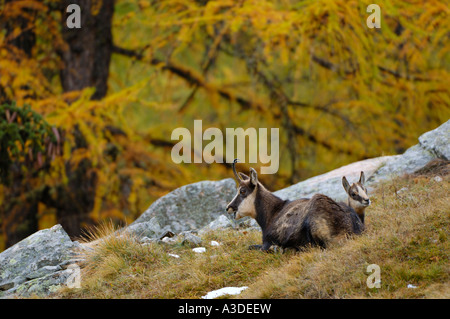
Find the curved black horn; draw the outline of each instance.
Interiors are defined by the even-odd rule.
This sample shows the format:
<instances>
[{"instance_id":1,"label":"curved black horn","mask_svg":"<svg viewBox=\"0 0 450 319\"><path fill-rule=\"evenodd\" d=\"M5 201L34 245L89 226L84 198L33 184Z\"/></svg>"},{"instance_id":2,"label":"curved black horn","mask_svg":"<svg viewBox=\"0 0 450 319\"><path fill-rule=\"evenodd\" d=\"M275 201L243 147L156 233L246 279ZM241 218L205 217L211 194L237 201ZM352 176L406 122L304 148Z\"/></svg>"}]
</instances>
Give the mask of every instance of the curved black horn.
<instances>
[{"instance_id":1,"label":"curved black horn","mask_svg":"<svg viewBox=\"0 0 450 319\"><path fill-rule=\"evenodd\" d=\"M233 172L237 180L237 181L241 182L239 181L243 181L242 180L238 174L237 174L236 170L235 165L239 160L237 158L235 159L234 160L232 166Z\"/></svg>"}]
</instances>

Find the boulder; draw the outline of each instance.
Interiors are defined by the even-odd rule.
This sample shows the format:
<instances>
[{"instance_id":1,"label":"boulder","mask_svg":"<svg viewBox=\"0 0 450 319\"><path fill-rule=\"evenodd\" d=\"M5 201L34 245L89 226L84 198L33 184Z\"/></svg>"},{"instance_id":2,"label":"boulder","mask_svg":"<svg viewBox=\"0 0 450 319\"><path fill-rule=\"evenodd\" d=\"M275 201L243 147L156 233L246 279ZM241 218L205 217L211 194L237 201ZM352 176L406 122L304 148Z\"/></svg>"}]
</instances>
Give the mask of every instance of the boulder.
<instances>
[{"instance_id":1,"label":"boulder","mask_svg":"<svg viewBox=\"0 0 450 319\"><path fill-rule=\"evenodd\" d=\"M58 271L49 273L42 277L37 278L25 282L5 292L5 297L13 295L27 297L34 295L40 297L44 297L48 295L53 292L55 292L63 286L67 281L72 273L72 269L66 269Z\"/></svg>"},{"instance_id":2,"label":"boulder","mask_svg":"<svg viewBox=\"0 0 450 319\"><path fill-rule=\"evenodd\" d=\"M430 161L436 157L432 153L427 150L422 148L418 143L408 149L403 155L397 156L391 160L386 162L382 167L373 174L374 175L366 178L369 185L374 185L383 180L390 179L402 175L406 173L412 173L418 169L423 167Z\"/></svg>"},{"instance_id":3,"label":"boulder","mask_svg":"<svg viewBox=\"0 0 450 319\"><path fill-rule=\"evenodd\" d=\"M202 235L208 232L216 230L231 228L248 228L255 229L260 231L261 230L255 219L249 217L245 217L241 219L237 220L234 219L230 216L228 217L224 214L218 217L206 226L199 230L199 234Z\"/></svg>"},{"instance_id":4,"label":"boulder","mask_svg":"<svg viewBox=\"0 0 450 319\"><path fill-rule=\"evenodd\" d=\"M405 174L406 173L410 174L423 167L432 160L437 158L450 159L450 120L437 128L424 134L419 137L419 143L411 147L400 155L384 156L365 160L349 164L324 174L316 176L273 193L283 199L289 199L308 198L317 193L321 193L339 201L344 200L348 197L342 186L342 176L346 176L350 183L358 181L360 172L364 171L366 178L366 185L369 191L381 181Z\"/></svg>"},{"instance_id":5,"label":"boulder","mask_svg":"<svg viewBox=\"0 0 450 319\"><path fill-rule=\"evenodd\" d=\"M427 150L432 153L437 157L446 160L450 160L450 120L449 120L437 128L431 131L425 133L419 137L419 142L421 147Z\"/></svg>"},{"instance_id":6,"label":"boulder","mask_svg":"<svg viewBox=\"0 0 450 319\"><path fill-rule=\"evenodd\" d=\"M405 174L405 173L410 174L422 168L434 159L439 158L446 160L450 159L450 120L435 129L424 134L419 137L419 143L411 147L402 154L387 162L368 179L368 184L373 185L381 181Z\"/></svg>"},{"instance_id":7,"label":"boulder","mask_svg":"<svg viewBox=\"0 0 450 319\"><path fill-rule=\"evenodd\" d=\"M347 199L347 195L342 185L342 177L346 176L350 183L358 181L360 176L360 172L364 171L367 180L369 178L382 166L398 158L398 155L394 156L385 156L361 161L346 165L321 175L313 177L273 193L283 199L290 199L309 198L318 193L326 195L338 201Z\"/></svg>"},{"instance_id":8,"label":"boulder","mask_svg":"<svg viewBox=\"0 0 450 319\"><path fill-rule=\"evenodd\" d=\"M6 295L6 289L8 293L16 291L18 286L26 282L51 275L65 268L73 255L73 250L78 247L78 243L72 241L59 223L51 228L39 231L33 234L7 249L0 254L0 294Z\"/></svg>"},{"instance_id":9,"label":"boulder","mask_svg":"<svg viewBox=\"0 0 450 319\"><path fill-rule=\"evenodd\" d=\"M158 223L162 229L169 229L176 233L189 230L197 230L207 225L217 217L225 212L225 207L236 194L236 183L233 179L229 178L218 181L203 181L196 183L183 186L158 199L136 220L128 227L138 227L137 224L152 221Z\"/></svg>"},{"instance_id":10,"label":"boulder","mask_svg":"<svg viewBox=\"0 0 450 319\"><path fill-rule=\"evenodd\" d=\"M202 244L202 240L201 238L190 231L184 231L179 234L178 235L176 241L181 242L182 245L185 245L194 247L199 246Z\"/></svg>"},{"instance_id":11,"label":"boulder","mask_svg":"<svg viewBox=\"0 0 450 319\"><path fill-rule=\"evenodd\" d=\"M124 231L125 233L129 233L133 235L138 238L159 238L165 231L165 230L161 228L160 224L158 222L156 217L152 217L149 221L145 221L140 223L134 223L125 228Z\"/></svg>"},{"instance_id":12,"label":"boulder","mask_svg":"<svg viewBox=\"0 0 450 319\"><path fill-rule=\"evenodd\" d=\"M217 229L221 229L234 227L234 223L231 219L224 215L221 215L200 230L200 233L202 233L215 230Z\"/></svg>"}]
</instances>

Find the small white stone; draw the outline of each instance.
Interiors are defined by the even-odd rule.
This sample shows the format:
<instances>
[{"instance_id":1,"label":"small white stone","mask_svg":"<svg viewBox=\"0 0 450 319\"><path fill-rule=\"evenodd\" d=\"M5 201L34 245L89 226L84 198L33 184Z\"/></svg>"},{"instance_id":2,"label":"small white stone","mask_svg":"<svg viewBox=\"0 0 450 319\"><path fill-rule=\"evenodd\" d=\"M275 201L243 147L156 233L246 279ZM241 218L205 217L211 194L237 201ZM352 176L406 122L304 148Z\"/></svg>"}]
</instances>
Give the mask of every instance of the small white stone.
<instances>
[{"instance_id":1,"label":"small white stone","mask_svg":"<svg viewBox=\"0 0 450 319\"><path fill-rule=\"evenodd\" d=\"M162 242L167 243L174 243L175 241L175 239L168 237L164 237L162 240Z\"/></svg>"},{"instance_id":2,"label":"small white stone","mask_svg":"<svg viewBox=\"0 0 450 319\"><path fill-rule=\"evenodd\" d=\"M216 241L211 241L210 244L212 246L221 246L219 245L221 244Z\"/></svg>"},{"instance_id":3,"label":"small white stone","mask_svg":"<svg viewBox=\"0 0 450 319\"><path fill-rule=\"evenodd\" d=\"M400 194L405 192L409 190L409 188L408 187L404 187L402 188L396 192L398 193L396 194Z\"/></svg>"},{"instance_id":4,"label":"small white stone","mask_svg":"<svg viewBox=\"0 0 450 319\"><path fill-rule=\"evenodd\" d=\"M439 182L441 182L443 180L442 177L438 176L435 176L434 179L434 181Z\"/></svg>"},{"instance_id":5,"label":"small white stone","mask_svg":"<svg viewBox=\"0 0 450 319\"><path fill-rule=\"evenodd\" d=\"M168 253L169 256L176 258L180 258L180 256L175 254Z\"/></svg>"},{"instance_id":6,"label":"small white stone","mask_svg":"<svg viewBox=\"0 0 450 319\"><path fill-rule=\"evenodd\" d=\"M206 252L206 248L204 247L196 247L198 248L193 248L192 250L197 253L202 253Z\"/></svg>"}]
</instances>

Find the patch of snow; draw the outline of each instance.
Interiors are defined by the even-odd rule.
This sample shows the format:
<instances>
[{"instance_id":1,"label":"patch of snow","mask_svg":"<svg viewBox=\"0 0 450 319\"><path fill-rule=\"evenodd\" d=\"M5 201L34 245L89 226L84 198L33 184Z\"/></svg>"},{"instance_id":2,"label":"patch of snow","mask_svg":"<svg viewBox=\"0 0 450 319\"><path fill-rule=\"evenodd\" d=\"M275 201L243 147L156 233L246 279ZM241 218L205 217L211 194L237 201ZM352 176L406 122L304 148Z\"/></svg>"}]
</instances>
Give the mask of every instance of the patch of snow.
<instances>
[{"instance_id":1,"label":"patch of snow","mask_svg":"<svg viewBox=\"0 0 450 319\"><path fill-rule=\"evenodd\" d=\"M407 288L409 288L413 289L418 288L418 287L411 284L409 284L408 283Z\"/></svg>"},{"instance_id":2,"label":"patch of snow","mask_svg":"<svg viewBox=\"0 0 450 319\"><path fill-rule=\"evenodd\" d=\"M244 290L248 288L247 286L242 286L244 287L226 287L216 290L209 292L204 296L202 296L202 299L212 299L217 298L224 295L235 295L239 294Z\"/></svg>"},{"instance_id":3,"label":"patch of snow","mask_svg":"<svg viewBox=\"0 0 450 319\"><path fill-rule=\"evenodd\" d=\"M193 248L192 250L197 253L202 253L206 252L206 248L204 247L196 247L198 248Z\"/></svg>"},{"instance_id":4,"label":"patch of snow","mask_svg":"<svg viewBox=\"0 0 450 319\"><path fill-rule=\"evenodd\" d=\"M176 258L180 258L180 256L175 254L168 253L169 256Z\"/></svg>"},{"instance_id":5,"label":"patch of snow","mask_svg":"<svg viewBox=\"0 0 450 319\"><path fill-rule=\"evenodd\" d=\"M434 181L439 182L441 182L443 180L442 177L438 176L435 176L434 179Z\"/></svg>"},{"instance_id":6,"label":"patch of snow","mask_svg":"<svg viewBox=\"0 0 450 319\"><path fill-rule=\"evenodd\" d=\"M219 245L221 244L216 241L211 241L210 244L212 246L221 246Z\"/></svg>"},{"instance_id":7,"label":"patch of snow","mask_svg":"<svg viewBox=\"0 0 450 319\"><path fill-rule=\"evenodd\" d=\"M175 241L175 239L168 237L164 237L162 240L162 242L167 243L174 243Z\"/></svg>"}]
</instances>

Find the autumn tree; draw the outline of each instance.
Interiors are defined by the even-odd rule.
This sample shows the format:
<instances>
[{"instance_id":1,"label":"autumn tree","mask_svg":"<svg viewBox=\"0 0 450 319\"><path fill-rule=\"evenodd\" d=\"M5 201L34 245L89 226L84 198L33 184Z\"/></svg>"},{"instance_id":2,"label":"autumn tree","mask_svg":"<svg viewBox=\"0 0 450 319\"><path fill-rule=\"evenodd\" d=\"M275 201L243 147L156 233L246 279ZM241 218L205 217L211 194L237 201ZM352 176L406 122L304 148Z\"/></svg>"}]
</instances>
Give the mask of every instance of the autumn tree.
<instances>
[{"instance_id":1,"label":"autumn tree","mask_svg":"<svg viewBox=\"0 0 450 319\"><path fill-rule=\"evenodd\" d=\"M177 186L205 179L217 179L231 176L228 163L175 165L170 157L172 130L177 127L193 129L193 119L203 119L203 128L252 127L280 127L280 171L275 175L260 176L275 189L354 161L386 154L397 154L416 143L418 135L435 127L450 117L449 66L449 9L446 1L378 1L382 15L381 28L369 29L366 24L368 2L336 0L298 1L213 1L87 0L79 1L84 13L81 32L67 29L65 24L67 0L55 1L2 1L0 26L0 102L16 108L28 105L59 135L59 152L49 151L50 143L42 145L43 167L31 164L37 157L26 159L30 164L26 171L12 177L16 184L15 190L5 184L0 186L0 219L4 247L14 242L9 239L32 214L36 221L28 232L60 222L71 235L77 235L84 226L109 218L118 223L131 222L155 199ZM9 126L22 124L5 113L0 115ZM18 145L19 154L28 154L29 144ZM28 214L20 214L26 205Z\"/></svg>"},{"instance_id":2,"label":"autumn tree","mask_svg":"<svg viewBox=\"0 0 450 319\"><path fill-rule=\"evenodd\" d=\"M394 3L387 1L380 3L383 15L383 28L370 30L365 24L367 18L366 3L350 1L303 1L293 4L281 1L209 1L163 2L153 3L141 1L120 20L128 27L141 26L143 36L129 41L116 41L115 52L159 68L182 80L177 83L190 85L183 97L169 96L163 103L178 105L177 112L180 119L193 118L205 109L200 107L205 98L212 105L215 115L212 126L219 122L221 126L274 126L283 128L284 164L287 180L291 183L311 173L311 163L317 159L325 166L376 156L383 152L401 152L414 142L426 121L429 130L448 117L448 90L445 83L448 79L448 7L439 1L428 2L425 6L404 2ZM232 102L231 114L249 114L251 121L246 121L244 116L221 117ZM130 6L131 2L125 1L117 4ZM322 171L324 167L319 165L316 172ZM140 69L142 64L135 63Z\"/></svg>"},{"instance_id":3,"label":"autumn tree","mask_svg":"<svg viewBox=\"0 0 450 319\"><path fill-rule=\"evenodd\" d=\"M26 97L42 93L42 86L47 86L48 93L53 94L58 91L50 88L49 80L59 74L62 92L74 92L94 86L95 90L90 99L100 99L106 95L112 44L111 24L114 8L114 1L82 1L78 4L84 9L81 20L83 29L69 29L66 23L66 9L71 1L4 1L2 13L5 35L3 44L6 53L10 55L12 61L19 63L26 61L34 65L32 73L37 71L42 61L38 58L43 52L46 60L42 67L40 82L36 82L36 88L30 87L28 78L24 78L12 68L5 77L8 81L8 76L17 82L22 80L24 83L17 86L16 92L9 92L10 97L3 94L3 102L15 101L21 90ZM32 177L28 175L24 179L23 168L15 171L10 167L3 166L2 174L10 176L4 180L14 180L8 186L7 194L10 199L3 208L2 227L7 239L6 246L37 230L38 226L36 222L30 224L29 220L36 220L38 213L38 203L54 211L58 221L72 234L78 234L81 229L81 223L90 221L89 214L94 205L96 175L91 159L85 158L80 164L65 166L66 182L59 186L31 188L27 193L24 188ZM67 133L75 137L71 152L85 148L88 143L77 122L69 130L61 129L62 137ZM17 110L5 105L6 114L14 114L6 120L14 119L10 126L19 128L23 120L18 116ZM22 151L30 150L29 160L34 156L26 142L21 145ZM15 200L26 195L26 203L18 206ZM36 40L48 40L38 47ZM13 87L5 85L3 92ZM65 101L70 105L74 100L70 99ZM49 60L54 64L47 68ZM54 131L58 132L59 128L53 127ZM39 160L43 152L38 152ZM48 38L47 31L53 36Z\"/></svg>"}]
</instances>

